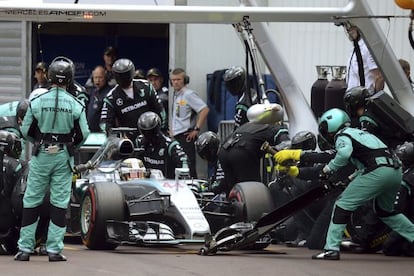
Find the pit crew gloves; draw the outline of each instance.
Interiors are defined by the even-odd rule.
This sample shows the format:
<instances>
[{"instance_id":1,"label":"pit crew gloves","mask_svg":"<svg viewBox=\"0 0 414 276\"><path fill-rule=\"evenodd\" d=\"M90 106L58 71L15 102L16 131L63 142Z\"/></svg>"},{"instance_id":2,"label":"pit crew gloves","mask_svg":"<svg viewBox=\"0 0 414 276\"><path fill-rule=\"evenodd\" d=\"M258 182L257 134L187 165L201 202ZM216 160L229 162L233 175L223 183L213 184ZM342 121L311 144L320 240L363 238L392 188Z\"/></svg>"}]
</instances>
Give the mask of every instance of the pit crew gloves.
<instances>
[{"instance_id":1,"label":"pit crew gloves","mask_svg":"<svg viewBox=\"0 0 414 276\"><path fill-rule=\"evenodd\" d=\"M302 153L302 150L300 149L296 149L294 150L281 150L274 154L274 159L278 162L276 163L282 164L288 160L290 160L299 161Z\"/></svg>"},{"instance_id":2,"label":"pit crew gloves","mask_svg":"<svg viewBox=\"0 0 414 276\"><path fill-rule=\"evenodd\" d=\"M290 166L288 167L277 164L276 167L276 169L280 172L284 172L293 177L297 177L299 174L299 168L296 166Z\"/></svg>"}]
</instances>

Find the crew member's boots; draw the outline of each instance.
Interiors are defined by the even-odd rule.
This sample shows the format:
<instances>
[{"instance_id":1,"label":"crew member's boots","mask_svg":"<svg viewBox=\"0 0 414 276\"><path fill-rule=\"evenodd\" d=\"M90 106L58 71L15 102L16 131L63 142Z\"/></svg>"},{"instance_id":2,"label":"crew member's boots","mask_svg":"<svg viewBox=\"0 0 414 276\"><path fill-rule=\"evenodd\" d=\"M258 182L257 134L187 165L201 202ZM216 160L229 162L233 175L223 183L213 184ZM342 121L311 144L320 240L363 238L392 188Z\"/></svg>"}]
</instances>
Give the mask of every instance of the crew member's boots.
<instances>
[{"instance_id":1,"label":"crew member's boots","mask_svg":"<svg viewBox=\"0 0 414 276\"><path fill-rule=\"evenodd\" d=\"M313 254L312 259L323 260L340 260L340 255L339 251L335 250L326 250L322 252L314 255Z\"/></svg>"},{"instance_id":2,"label":"crew member's boots","mask_svg":"<svg viewBox=\"0 0 414 276\"><path fill-rule=\"evenodd\" d=\"M56 262L63 261L67 261L66 255L65 257L63 254L59 253L48 253L49 258L49 262Z\"/></svg>"},{"instance_id":3,"label":"crew member's boots","mask_svg":"<svg viewBox=\"0 0 414 276\"><path fill-rule=\"evenodd\" d=\"M30 259L30 253L22 251L20 251L15 255L14 260L19 261L29 261Z\"/></svg>"}]
</instances>

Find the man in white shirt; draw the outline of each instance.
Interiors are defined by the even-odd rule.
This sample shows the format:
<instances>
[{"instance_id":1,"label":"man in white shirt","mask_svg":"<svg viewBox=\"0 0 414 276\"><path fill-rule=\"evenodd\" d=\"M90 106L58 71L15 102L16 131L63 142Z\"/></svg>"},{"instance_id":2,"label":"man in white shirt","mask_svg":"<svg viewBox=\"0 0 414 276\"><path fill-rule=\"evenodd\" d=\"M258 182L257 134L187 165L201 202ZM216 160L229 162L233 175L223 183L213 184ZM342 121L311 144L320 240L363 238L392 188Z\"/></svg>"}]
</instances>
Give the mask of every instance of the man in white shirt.
<instances>
[{"instance_id":1,"label":"man in white shirt","mask_svg":"<svg viewBox=\"0 0 414 276\"><path fill-rule=\"evenodd\" d=\"M364 41L361 36L360 30L355 26L348 26L347 31L349 38L354 44L354 48L348 60L347 75L346 74L347 90L348 90L354 87L361 86L365 87L373 94L384 89L384 80L380 71Z\"/></svg>"}]
</instances>

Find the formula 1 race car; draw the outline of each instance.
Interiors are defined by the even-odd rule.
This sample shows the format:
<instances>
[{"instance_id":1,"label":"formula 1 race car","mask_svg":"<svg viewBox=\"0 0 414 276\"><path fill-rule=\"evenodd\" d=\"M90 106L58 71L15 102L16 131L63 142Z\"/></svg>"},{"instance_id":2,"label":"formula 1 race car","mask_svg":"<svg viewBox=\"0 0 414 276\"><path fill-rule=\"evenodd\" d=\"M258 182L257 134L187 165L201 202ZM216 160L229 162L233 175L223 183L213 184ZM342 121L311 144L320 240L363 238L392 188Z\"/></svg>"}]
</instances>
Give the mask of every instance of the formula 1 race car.
<instances>
[{"instance_id":1,"label":"formula 1 race car","mask_svg":"<svg viewBox=\"0 0 414 276\"><path fill-rule=\"evenodd\" d=\"M208 183L204 180L189 179L188 168L176 168L176 179L166 179L160 171L144 168L141 161L133 157L134 147L130 140L121 138L127 129L113 129L119 135L108 138L103 134L92 134L75 155L76 164L69 207L66 214L67 236L80 236L84 244L91 249L114 249L120 244L177 244L189 242L203 243L207 237L224 227L240 221L256 221L274 207L266 185L258 182L247 182L237 184L229 198L223 195L216 195L208 191ZM0 206L0 254L14 254L17 250L17 242L21 219L23 194L25 189L28 170L27 164L17 179L11 183L12 194L1 194L5 199ZM42 228L38 227L37 246L45 241L48 219L48 197L46 196L42 209L41 222ZM254 249L263 248L270 244L270 240L265 238L251 244ZM2 157L4 152L0 151Z\"/></svg>"},{"instance_id":2,"label":"formula 1 race car","mask_svg":"<svg viewBox=\"0 0 414 276\"><path fill-rule=\"evenodd\" d=\"M206 238L217 230L236 222L249 221L256 221L266 213L273 208L273 203L267 188L264 184L257 182L246 182L237 184L229 198L213 194L206 189L208 185L206 181L190 179L188 168L176 168L176 179L166 179L159 170L148 169L143 166L142 161L133 157L135 150L132 141L122 138L122 133L132 130L123 128L114 130L120 134L109 138L87 163L76 165L78 176L74 184L74 189L70 212L70 216L76 229L76 221L80 221L80 232L83 243L90 249L114 249L121 244L159 244L204 243ZM256 249L265 247L270 243L270 239L261 239L248 245Z\"/></svg>"}]
</instances>

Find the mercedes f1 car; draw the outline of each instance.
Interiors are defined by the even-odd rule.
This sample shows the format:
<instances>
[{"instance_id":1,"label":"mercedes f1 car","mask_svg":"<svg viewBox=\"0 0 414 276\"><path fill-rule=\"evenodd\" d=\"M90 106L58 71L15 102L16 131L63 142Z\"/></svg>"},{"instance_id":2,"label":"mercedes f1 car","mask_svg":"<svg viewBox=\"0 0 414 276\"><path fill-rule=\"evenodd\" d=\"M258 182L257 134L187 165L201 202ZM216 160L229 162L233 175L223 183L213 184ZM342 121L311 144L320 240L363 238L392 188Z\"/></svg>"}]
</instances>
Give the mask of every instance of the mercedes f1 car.
<instances>
[{"instance_id":1,"label":"mercedes f1 car","mask_svg":"<svg viewBox=\"0 0 414 276\"><path fill-rule=\"evenodd\" d=\"M76 166L77 177L74 183L73 195L70 211L71 229L76 231L77 224L80 220L80 232L83 243L90 249L114 249L120 244L176 244L192 242L204 243L206 238L219 229L240 221L256 221L266 213L273 209L273 202L266 186L258 182L246 182L237 184L229 198L214 194L208 191L208 182L201 180L190 179L188 168L176 168L176 179L166 179L159 170L145 168L140 160L133 157L136 150L130 140L122 138L125 131L132 131L129 129L115 129L119 135L109 138L93 156L88 162ZM253 242L245 247L263 248L270 244L270 239L265 238Z\"/></svg>"},{"instance_id":2,"label":"mercedes f1 car","mask_svg":"<svg viewBox=\"0 0 414 276\"><path fill-rule=\"evenodd\" d=\"M203 243L207 237L224 227L240 221L256 221L264 214L273 208L273 203L267 188L264 184L257 182L248 182L237 184L229 198L208 191L208 183L203 180L189 179L188 168L176 168L176 179L166 179L160 171L145 168L140 160L133 157L136 150L130 140L121 138L127 129L116 129L118 135L107 139L104 134L91 134L87 141L75 155L76 164L70 203L66 216L67 235L80 235L83 242L89 249L114 249L121 244L177 244L190 242ZM17 249L17 242L22 210L22 201L28 171L26 166L17 180L13 181L10 195L1 193L0 213L1 217L0 246L4 254L14 254ZM38 229L38 245L44 242L48 218L48 199L46 195L41 219L42 227ZM270 239L265 238L248 245L255 249L263 248L270 244ZM0 149L0 157L5 152Z\"/></svg>"}]
</instances>

